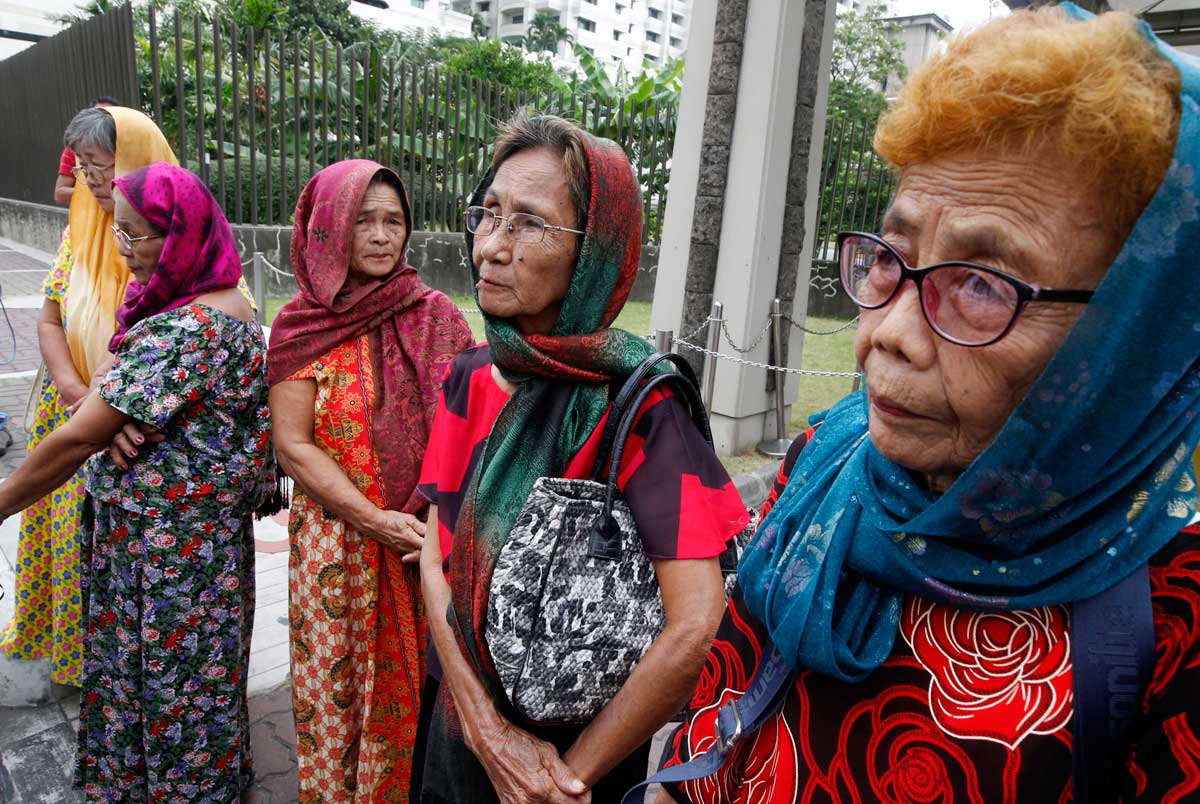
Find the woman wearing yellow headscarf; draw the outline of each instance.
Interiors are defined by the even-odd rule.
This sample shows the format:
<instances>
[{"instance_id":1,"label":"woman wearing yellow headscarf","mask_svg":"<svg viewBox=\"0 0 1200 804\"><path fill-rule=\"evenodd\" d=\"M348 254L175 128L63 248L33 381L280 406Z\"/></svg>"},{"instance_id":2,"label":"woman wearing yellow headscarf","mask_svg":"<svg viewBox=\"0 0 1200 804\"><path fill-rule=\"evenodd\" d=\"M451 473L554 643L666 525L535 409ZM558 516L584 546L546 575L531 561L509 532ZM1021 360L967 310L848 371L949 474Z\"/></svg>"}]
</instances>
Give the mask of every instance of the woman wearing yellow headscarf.
<instances>
[{"instance_id":1,"label":"woman wearing yellow headscarf","mask_svg":"<svg viewBox=\"0 0 1200 804\"><path fill-rule=\"evenodd\" d=\"M80 111L67 127L64 139L80 160L75 172L79 181L72 198L69 221L54 264L42 288L45 299L38 322L39 345L50 376L42 394L28 446L30 451L65 420L87 394L92 376L109 360L108 343L116 328L116 314L132 274L118 251L113 230L112 179L157 161L179 164L164 135L146 115L130 108L110 107ZM25 511L22 517L16 568L16 616L0 634L0 652L22 659L50 658L52 681L79 686L84 628L81 618L79 532L83 493L82 474L78 475Z\"/></svg>"}]
</instances>

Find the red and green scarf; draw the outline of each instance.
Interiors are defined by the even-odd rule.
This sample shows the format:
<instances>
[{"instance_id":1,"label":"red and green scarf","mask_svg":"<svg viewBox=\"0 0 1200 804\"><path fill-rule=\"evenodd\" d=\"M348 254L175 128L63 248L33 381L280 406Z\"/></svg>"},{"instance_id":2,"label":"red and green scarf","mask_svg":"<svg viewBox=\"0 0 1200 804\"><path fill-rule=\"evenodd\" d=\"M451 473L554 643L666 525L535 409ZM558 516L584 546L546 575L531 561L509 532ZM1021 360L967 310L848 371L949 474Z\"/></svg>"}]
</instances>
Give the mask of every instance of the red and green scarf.
<instances>
[{"instance_id":1,"label":"red and green scarf","mask_svg":"<svg viewBox=\"0 0 1200 804\"><path fill-rule=\"evenodd\" d=\"M627 300L638 269L641 244L641 195L628 158L616 143L589 137L586 151L590 178L590 194L585 232L570 286L551 334L523 336L511 321L484 314L492 359L504 375L519 386L497 418L469 484L456 526L450 564L452 600L464 649L495 692L499 687L484 636L493 567L520 511L539 476L560 476L601 420L608 405L610 383L628 376L653 350L644 339L611 326ZM475 192L471 204L480 204L491 182L490 172ZM473 236L467 233L467 250L472 254Z\"/></svg>"}]
</instances>

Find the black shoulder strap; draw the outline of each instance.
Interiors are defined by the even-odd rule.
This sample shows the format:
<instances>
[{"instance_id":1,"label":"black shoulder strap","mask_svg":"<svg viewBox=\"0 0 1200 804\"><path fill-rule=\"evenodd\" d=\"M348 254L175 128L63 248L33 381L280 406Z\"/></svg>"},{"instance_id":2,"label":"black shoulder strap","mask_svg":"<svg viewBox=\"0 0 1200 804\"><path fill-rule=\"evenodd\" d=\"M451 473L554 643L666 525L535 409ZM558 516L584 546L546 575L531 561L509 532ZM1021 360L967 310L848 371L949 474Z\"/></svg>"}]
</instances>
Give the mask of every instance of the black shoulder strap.
<instances>
[{"instance_id":1,"label":"black shoulder strap","mask_svg":"<svg viewBox=\"0 0 1200 804\"><path fill-rule=\"evenodd\" d=\"M1099 595L1072 604L1070 629L1074 685L1074 707L1072 761L1073 801L1085 804L1117 800L1116 778L1124 764L1130 741L1155 664L1155 635L1148 567L1144 565Z\"/></svg>"},{"instance_id":2,"label":"black shoulder strap","mask_svg":"<svg viewBox=\"0 0 1200 804\"><path fill-rule=\"evenodd\" d=\"M697 389L697 397L699 384L693 369L681 356L671 353L662 353L656 352L644 360L630 375L617 393L610 409L602 435L591 477L596 480L600 480L608 463L611 450L623 417L629 407L633 397L637 395L644 381L654 373L662 370L663 364L670 364ZM707 425L702 431L707 431Z\"/></svg>"}]
</instances>

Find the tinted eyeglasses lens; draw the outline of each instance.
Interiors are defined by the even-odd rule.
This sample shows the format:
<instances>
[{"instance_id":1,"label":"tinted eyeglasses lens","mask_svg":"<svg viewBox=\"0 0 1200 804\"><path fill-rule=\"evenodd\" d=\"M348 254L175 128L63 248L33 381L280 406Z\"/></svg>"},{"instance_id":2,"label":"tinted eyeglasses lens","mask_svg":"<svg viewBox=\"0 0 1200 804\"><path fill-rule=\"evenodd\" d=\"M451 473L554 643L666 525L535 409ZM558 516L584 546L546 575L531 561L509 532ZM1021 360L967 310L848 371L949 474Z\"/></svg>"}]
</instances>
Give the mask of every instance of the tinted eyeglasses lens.
<instances>
[{"instance_id":1,"label":"tinted eyeglasses lens","mask_svg":"<svg viewBox=\"0 0 1200 804\"><path fill-rule=\"evenodd\" d=\"M925 279L922 293L924 309L929 318L941 332L953 339L968 345L988 343L1001 335L1011 323L1019 306L1019 296L1016 288L998 275L963 265L947 265L930 272Z\"/></svg>"},{"instance_id":2,"label":"tinted eyeglasses lens","mask_svg":"<svg viewBox=\"0 0 1200 804\"><path fill-rule=\"evenodd\" d=\"M844 288L853 300L861 306L872 308L883 304L890 298L901 278L901 266L893 253L881 244L864 237L853 236L843 239L839 255L841 280Z\"/></svg>"}]
</instances>

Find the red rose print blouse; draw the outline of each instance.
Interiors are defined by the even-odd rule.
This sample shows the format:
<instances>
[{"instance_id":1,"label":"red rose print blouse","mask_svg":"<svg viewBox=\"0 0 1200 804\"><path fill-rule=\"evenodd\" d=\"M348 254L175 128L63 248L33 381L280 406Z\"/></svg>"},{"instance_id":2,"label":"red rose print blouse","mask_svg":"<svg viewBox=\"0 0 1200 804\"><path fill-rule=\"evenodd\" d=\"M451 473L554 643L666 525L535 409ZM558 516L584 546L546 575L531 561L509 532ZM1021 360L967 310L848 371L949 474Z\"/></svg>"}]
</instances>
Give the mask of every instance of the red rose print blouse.
<instances>
[{"instance_id":1,"label":"red rose print blouse","mask_svg":"<svg viewBox=\"0 0 1200 804\"><path fill-rule=\"evenodd\" d=\"M799 673L782 711L761 730L738 745L719 774L667 790L677 801L699 804L790 804L796 802L1066 802L1071 800L1072 663L1068 637L1069 609L1062 606L1006 613L971 613L912 597L905 602L896 646L890 659L861 684L848 684L810 671ZM1189 526L1149 563L1157 645L1157 662L1136 740L1121 776L1120 800L1127 802L1200 802L1200 559L1200 530ZM702 753L713 743L717 708L747 690L767 634L735 593L708 656L683 725L668 741L662 764L674 765ZM811 430L792 445L764 510L764 516L778 497Z\"/></svg>"}]
</instances>

